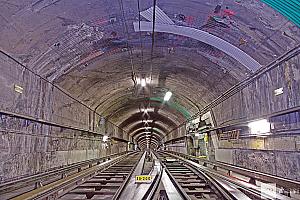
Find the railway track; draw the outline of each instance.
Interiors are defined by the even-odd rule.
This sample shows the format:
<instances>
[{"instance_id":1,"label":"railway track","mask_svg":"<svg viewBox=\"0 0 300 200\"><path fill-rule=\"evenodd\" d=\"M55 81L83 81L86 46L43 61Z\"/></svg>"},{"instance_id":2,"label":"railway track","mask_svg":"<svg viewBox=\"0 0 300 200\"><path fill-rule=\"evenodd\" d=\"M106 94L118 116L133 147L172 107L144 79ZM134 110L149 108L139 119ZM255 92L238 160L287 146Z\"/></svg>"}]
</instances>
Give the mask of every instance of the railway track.
<instances>
[{"instance_id":1,"label":"railway track","mask_svg":"<svg viewBox=\"0 0 300 200\"><path fill-rule=\"evenodd\" d=\"M272 199L285 200L298 199L275 191L273 194L264 192L262 192L261 187L231 176L222 174L225 172L217 172L216 168L208 168L206 167L202 168L197 162L191 161L185 158L174 155L164 152L157 152L156 154L165 169L173 184L181 195L182 199L204 199L221 200L226 199L231 200L235 199L252 200L261 200L259 199L267 200ZM295 181L286 180L287 184L293 185L297 184ZM247 172L248 169L239 168L241 170ZM270 175L260 173L265 176L269 176ZM282 178L278 177L277 179L281 180L283 182ZM277 180L274 176L273 179Z\"/></svg>"},{"instance_id":2,"label":"railway track","mask_svg":"<svg viewBox=\"0 0 300 200\"><path fill-rule=\"evenodd\" d=\"M156 199L172 199L194 200L198 199L223 200L228 200L241 199L245 200L274 199L267 196L261 197L261 192L251 187L246 187L236 182L232 182L229 176L223 176L207 168L203 169L196 164L186 159L164 152L152 152L155 158L154 163L145 168L144 152L133 152L113 159L102 164L96 165L79 171L53 183L47 184L29 192L10 198L3 198L6 199L18 200L37 199L57 199L61 200L82 199L114 200L121 199L147 200ZM138 185L135 181L135 176L141 174L152 175L152 183L148 185ZM275 199L285 200L290 198L281 195ZM141 171L141 164L143 166Z\"/></svg>"},{"instance_id":3,"label":"railway track","mask_svg":"<svg viewBox=\"0 0 300 200\"><path fill-rule=\"evenodd\" d=\"M141 153L138 153L131 155L117 163L103 170L81 184L72 189L65 194L59 198L60 200L83 199L97 199L106 200L117 199L122 190L122 188L126 185L128 177L130 176L141 156Z\"/></svg>"},{"instance_id":4,"label":"railway track","mask_svg":"<svg viewBox=\"0 0 300 200\"><path fill-rule=\"evenodd\" d=\"M158 156L166 170L166 171L174 185L178 190L180 192L183 199L207 199L214 200L235 199L216 183L209 177L203 173L200 172L183 162L175 159L169 158L166 154L159 153Z\"/></svg>"}]
</instances>

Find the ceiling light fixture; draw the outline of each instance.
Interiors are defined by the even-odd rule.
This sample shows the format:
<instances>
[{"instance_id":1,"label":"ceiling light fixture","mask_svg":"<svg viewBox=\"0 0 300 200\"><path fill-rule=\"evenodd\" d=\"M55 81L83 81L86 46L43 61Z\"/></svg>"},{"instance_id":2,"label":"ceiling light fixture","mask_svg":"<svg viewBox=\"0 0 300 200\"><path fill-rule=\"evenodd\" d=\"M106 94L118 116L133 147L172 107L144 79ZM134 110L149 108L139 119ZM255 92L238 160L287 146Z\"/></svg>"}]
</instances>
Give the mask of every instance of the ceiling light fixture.
<instances>
[{"instance_id":1,"label":"ceiling light fixture","mask_svg":"<svg viewBox=\"0 0 300 200\"><path fill-rule=\"evenodd\" d=\"M150 134L152 132L149 131L147 131L145 132L142 133Z\"/></svg>"},{"instance_id":2,"label":"ceiling light fixture","mask_svg":"<svg viewBox=\"0 0 300 200\"><path fill-rule=\"evenodd\" d=\"M146 113L151 111L152 113L154 110L154 108L145 108L147 109L142 108L141 111L141 112L145 112Z\"/></svg>"},{"instance_id":3,"label":"ceiling light fixture","mask_svg":"<svg viewBox=\"0 0 300 200\"><path fill-rule=\"evenodd\" d=\"M172 93L173 92L169 91L165 94L164 99L164 101L169 101L170 97L171 99L172 94Z\"/></svg>"},{"instance_id":4,"label":"ceiling light fixture","mask_svg":"<svg viewBox=\"0 0 300 200\"><path fill-rule=\"evenodd\" d=\"M146 81L143 77L143 79L141 79L141 86L144 87L146 86Z\"/></svg>"},{"instance_id":5,"label":"ceiling light fixture","mask_svg":"<svg viewBox=\"0 0 300 200\"><path fill-rule=\"evenodd\" d=\"M266 120L268 119L263 119L261 120L260 120L252 122L249 123L248 126L250 129L250 133L253 134L257 135L262 134L269 133L270 131L270 123Z\"/></svg>"},{"instance_id":6,"label":"ceiling light fixture","mask_svg":"<svg viewBox=\"0 0 300 200\"><path fill-rule=\"evenodd\" d=\"M147 123L152 123L154 121L152 120L142 120L142 122Z\"/></svg>"},{"instance_id":7,"label":"ceiling light fixture","mask_svg":"<svg viewBox=\"0 0 300 200\"><path fill-rule=\"evenodd\" d=\"M108 136L104 135L103 138L103 142L106 142L108 140Z\"/></svg>"}]
</instances>

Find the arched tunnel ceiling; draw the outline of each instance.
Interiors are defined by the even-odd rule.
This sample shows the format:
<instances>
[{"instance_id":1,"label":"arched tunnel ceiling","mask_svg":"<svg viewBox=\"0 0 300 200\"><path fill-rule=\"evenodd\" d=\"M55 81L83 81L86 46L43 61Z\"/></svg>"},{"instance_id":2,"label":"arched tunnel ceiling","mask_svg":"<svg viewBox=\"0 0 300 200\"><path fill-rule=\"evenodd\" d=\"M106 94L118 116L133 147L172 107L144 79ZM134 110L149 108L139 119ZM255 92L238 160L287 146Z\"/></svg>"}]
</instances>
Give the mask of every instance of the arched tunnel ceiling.
<instances>
[{"instance_id":1,"label":"arched tunnel ceiling","mask_svg":"<svg viewBox=\"0 0 300 200\"><path fill-rule=\"evenodd\" d=\"M0 1L0 33L1 49L18 59L30 68L57 84L119 126L131 133L140 133L138 129L143 126L142 119L155 120L151 126L156 128L157 135L164 134L185 120L222 93L252 73L249 69L227 53L202 41L180 35L156 32L153 53L151 55L152 39L152 33L135 31L133 24L139 20L138 1L120 0L89 0L85 1L77 0L25 0L21 1L13 0ZM157 6L165 14L161 14L158 22L166 22L177 26L188 27L206 32L227 42L245 53L261 65L264 66L300 42L300 32L297 26L267 5L259 1L249 0L206 0L202 1L164 0L157 0ZM135 85L132 79L132 70L139 78L143 75L149 76L150 68L152 76L151 88L142 89ZM144 11L153 6L153 1L140 1L140 11ZM174 92L171 101L166 103L162 101L164 95L167 90ZM140 110L146 106L155 109L145 116ZM141 146L145 146L145 137L139 137ZM141 21L152 21L144 16L140 16ZM154 136L153 145L158 137Z\"/></svg>"}]
</instances>

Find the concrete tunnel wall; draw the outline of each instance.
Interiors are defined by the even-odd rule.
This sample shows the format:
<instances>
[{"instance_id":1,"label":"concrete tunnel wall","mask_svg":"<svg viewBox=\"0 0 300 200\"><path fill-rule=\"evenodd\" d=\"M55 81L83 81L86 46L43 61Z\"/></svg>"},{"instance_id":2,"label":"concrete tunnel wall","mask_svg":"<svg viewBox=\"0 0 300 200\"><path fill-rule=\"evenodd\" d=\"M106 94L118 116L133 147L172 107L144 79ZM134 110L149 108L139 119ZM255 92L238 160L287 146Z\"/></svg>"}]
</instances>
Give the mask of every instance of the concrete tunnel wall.
<instances>
[{"instance_id":1,"label":"concrete tunnel wall","mask_svg":"<svg viewBox=\"0 0 300 200\"><path fill-rule=\"evenodd\" d=\"M115 141L106 145L99 136L81 131L45 125L28 120L14 118L0 113L0 182L6 181L26 175L31 175L57 167L85 160L102 157L110 154L122 152L127 150L127 143ZM89 119L90 111L82 105L68 97L60 91L33 74L5 56L1 54L0 59L0 86L1 90L0 103L0 110L7 111L48 121L68 126L78 127L84 129L92 129L89 123L93 124ZM96 132L110 134L115 137L122 136L111 124L107 123L94 128ZM15 91L15 84L23 88L22 94ZM129 138L124 135L124 139ZM97 121L99 116L96 117Z\"/></svg>"},{"instance_id":2,"label":"concrete tunnel wall","mask_svg":"<svg viewBox=\"0 0 300 200\"><path fill-rule=\"evenodd\" d=\"M237 141L226 141L228 140L219 141L215 132L211 132L210 139L216 139L216 145L209 141L208 147L211 157L219 161L229 163L286 178L300 180L299 171L300 173L300 136L292 130L300 127L300 114L298 111L293 113L289 116L280 118L281 124L273 127L275 132L271 135L266 137L256 137L242 138ZM267 115L271 115L277 112L300 106L300 55L280 64L276 67L261 76L239 92L235 94L211 109L216 119L216 126L229 125L238 122L263 118ZM183 153L187 152L187 144L183 141L175 144L169 144L167 147L168 150L178 151ZM170 136L168 140L176 138L171 136L183 137L182 130L176 130L174 135ZM276 96L273 90L283 87L283 94Z\"/></svg>"}]
</instances>

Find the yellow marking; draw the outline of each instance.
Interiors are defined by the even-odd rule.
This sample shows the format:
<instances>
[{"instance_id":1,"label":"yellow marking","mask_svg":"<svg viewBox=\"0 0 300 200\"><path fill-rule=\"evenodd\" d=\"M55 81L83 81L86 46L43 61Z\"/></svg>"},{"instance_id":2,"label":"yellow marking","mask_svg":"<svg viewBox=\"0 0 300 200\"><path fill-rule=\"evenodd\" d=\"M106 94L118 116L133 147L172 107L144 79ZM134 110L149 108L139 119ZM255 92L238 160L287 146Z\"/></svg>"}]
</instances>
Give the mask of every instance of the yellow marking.
<instances>
[{"instance_id":1,"label":"yellow marking","mask_svg":"<svg viewBox=\"0 0 300 200\"><path fill-rule=\"evenodd\" d=\"M198 158L207 158L207 156L198 156Z\"/></svg>"},{"instance_id":2,"label":"yellow marking","mask_svg":"<svg viewBox=\"0 0 300 200\"><path fill-rule=\"evenodd\" d=\"M151 181L152 177L149 175L139 175L141 176L136 176L136 182L147 182Z\"/></svg>"}]
</instances>

